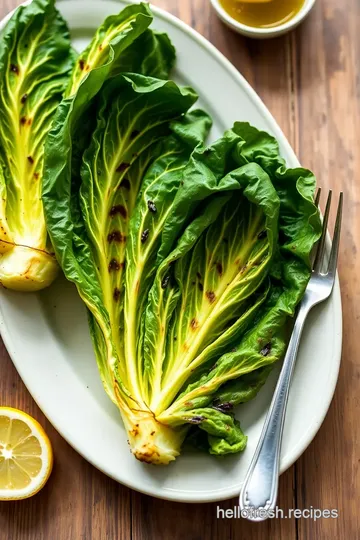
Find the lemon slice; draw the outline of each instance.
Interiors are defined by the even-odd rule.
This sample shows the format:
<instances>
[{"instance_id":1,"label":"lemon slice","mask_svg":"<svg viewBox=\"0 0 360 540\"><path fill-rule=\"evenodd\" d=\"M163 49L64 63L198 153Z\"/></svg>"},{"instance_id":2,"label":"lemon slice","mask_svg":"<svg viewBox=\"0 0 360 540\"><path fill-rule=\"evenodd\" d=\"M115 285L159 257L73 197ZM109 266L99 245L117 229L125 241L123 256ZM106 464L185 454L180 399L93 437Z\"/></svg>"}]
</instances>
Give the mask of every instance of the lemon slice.
<instances>
[{"instance_id":1,"label":"lemon slice","mask_svg":"<svg viewBox=\"0 0 360 540\"><path fill-rule=\"evenodd\" d=\"M22 411L6 407L0 407L0 500L20 500L30 497L38 492L46 483L51 473L53 462L53 454L51 444L41 425L34 419Z\"/></svg>"}]
</instances>

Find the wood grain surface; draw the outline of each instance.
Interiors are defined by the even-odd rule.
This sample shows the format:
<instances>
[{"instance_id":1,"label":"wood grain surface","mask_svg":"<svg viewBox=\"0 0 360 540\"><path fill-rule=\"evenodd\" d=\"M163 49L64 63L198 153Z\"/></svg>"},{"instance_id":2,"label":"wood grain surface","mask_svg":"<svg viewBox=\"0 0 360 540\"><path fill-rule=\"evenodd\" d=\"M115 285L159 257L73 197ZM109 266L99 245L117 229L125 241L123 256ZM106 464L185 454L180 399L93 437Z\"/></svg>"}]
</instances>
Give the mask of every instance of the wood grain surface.
<instances>
[{"instance_id":1,"label":"wood grain surface","mask_svg":"<svg viewBox=\"0 0 360 540\"><path fill-rule=\"evenodd\" d=\"M309 18L294 32L283 37L267 41L254 41L243 38L223 26L212 11L209 0L154 0L155 4L171 12L195 28L227 56L257 91L279 123L304 165L315 171L320 186L344 191L346 206L340 262L344 323L344 339L342 365L335 397L322 427L307 451L280 479L279 505L285 511L291 508L339 509L339 519L284 519L255 524L242 520L216 518L216 504L190 505L165 502L141 495L115 483L83 460L61 437L39 411L17 374L4 347L0 346L0 404L20 408L37 418L49 434L55 450L55 467L50 480L42 492L28 501L0 504L0 540L267 540L360 540L360 513L357 506L360 499L359 455L360 445L360 340L356 335L360 328L360 255L358 251L360 229L360 0L318 0ZM0 18L18 4L18 0L0 0ZM231 508L236 504L235 500L220 504L220 508Z\"/></svg>"}]
</instances>

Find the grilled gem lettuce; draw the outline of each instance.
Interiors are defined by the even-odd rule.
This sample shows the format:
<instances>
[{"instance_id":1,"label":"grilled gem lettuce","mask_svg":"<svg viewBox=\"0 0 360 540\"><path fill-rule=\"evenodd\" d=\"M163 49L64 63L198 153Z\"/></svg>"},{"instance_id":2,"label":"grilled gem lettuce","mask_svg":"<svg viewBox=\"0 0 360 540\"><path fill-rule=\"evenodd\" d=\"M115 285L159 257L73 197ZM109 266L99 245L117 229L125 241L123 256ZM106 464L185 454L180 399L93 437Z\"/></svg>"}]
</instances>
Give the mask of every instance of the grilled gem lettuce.
<instances>
[{"instance_id":1,"label":"grilled gem lettuce","mask_svg":"<svg viewBox=\"0 0 360 540\"><path fill-rule=\"evenodd\" d=\"M66 165L67 140L64 136L60 116L48 143L48 164L44 187L44 202L50 235L65 274L76 286L89 311L90 327L99 368L106 391L120 409L132 451L139 460L157 464L166 464L175 459L191 425L205 432L207 448L214 454L234 453L244 449L247 440L233 414L233 407L254 397L265 381L273 363L283 356L286 345L286 326L303 294L310 275L309 254L320 233L318 212L313 202L315 178L305 169L287 169L273 138L244 123L238 123L219 140L207 148L202 146L211 123L202 111L186 112L197 98L191 90L178 88L174 83L128 73L113 78L102 86L96 104L96 123L79 172L77 159ZM72 106L76 112L77 96Z\"/></svg>"},{"instance_id":2,"label":"grilled gem lettuce","mask_svg":"<svg viewBox=\"0 0 360 540\"><path fill-rule=\"evenodd\" d=\"M53 0L34 0L29 6L19 7L1 34L0 49L0 188L1 194L0 217L0 282L4 287L17 290L34 291L48 286L56 277L58 268L47 234L41 198L45 138L50 128L53 116L67 85L72 65L72 56L67 26L55 8Z\"/></svg>"},{"instance_id":3,"label":"grilled gem lettuce","mask_svg":"<svg viewBox=\"0 0 360 540\"><path fill-rule=\"evenodd\" d=\"M233 415L234 406L253 398L264 382L272 364L283 355L286 344L286 324L303 294L310 275L309 254L320 233L318 213L313 203L315 180L311 173L303 169L287 170L274 139L244 123L237 123L234 128L208 148L195 150L183 174L183 180L174 200L165 200L166 182L162 182L162 190L151 198L156 208L165 205L167 216L164 224L157 214L146 214L144 200L137 203L143 207L143 222L132 219L126 259L126 288L124 316L126 373L129 398L122 412L132 450L138 459L154 463L168 463L178 455L189 425L196 426L207 433L207 445L211 453L222 454L237 452L245 449L246 439ZM160 246L139 248L145 226L149 231L149 238L161 237ZM154 261L157 269L154 277Z\"/></svg>"},{"instance_id":4,"label":"grilled gem lettuce","mask_svg":"<svg viewBox=\"0 0 360 540\"><path fill-rule=\"evenodd\" d=\"M210 122L207 115L198 111L181 118L196 100L196 95L191 89L179 88L175 83L134 74L116 76L106 84L99 95L96 116L96 125L90 146L84 155L80 179L70 172L74 166L70 164L66 172L67 154L61 149L68 132L63 130L64 123L59 116L47 145L47 174L45 178L43 197L49 231L59 260L67 278L76 283L80 294L89 309L92 334L101 375L108 394L116 402L116 374L125 377L123 334L120 330L125 268L125 250L129 233L129 223L143 178L150 165L161 167L160 177L171 173L173 161L178 166L185 166L194 146L205 138ZM90 84L90 76L79 89L78 96L83 88ZM170 121L174 121L173 132L170 128ZM73 106L75 112L77 103L76 97ZM176 161L178 152L180 164ZM162 159L160 165L157 158Z\"/></svg>"},{"instance_id":5,"label":"grilled gem lettuce","mask_svg":"<svg viewBox=\"0 0 360 540\"><path fill-rule=\"evenodd\" d=\"M143 442L152 462L160 452L160 462L167 462L180 451L176 443L185 423L195 425L206 432L209 451L215 454L233 453L245 448L246 439L232 413L234 406L253 398L266 379L270 366L283 355L286 347L286 324L304 293L310 274L309 255L320 234L321 228L317 210L313 203L315 180L311 173L303 169L287 169L279 154L277 143L272 137L244 123L237 123L231 131L209 148L195 151L184 173L184 184L179 191L163 230L156 278L150 292L145 316L143 357L139 356L132 362L138 367L131 394L136 396L136 389L147 384L146 407L140 413L130 408L128 426L133 452L141 459L144 452ZM173 430L174 436L157 443L157 430L161 434L163 424ZM141 436L135 436L134 426L139 423ZM148 436L155 430L154 438Z\"/></svg>"}]
</instances>

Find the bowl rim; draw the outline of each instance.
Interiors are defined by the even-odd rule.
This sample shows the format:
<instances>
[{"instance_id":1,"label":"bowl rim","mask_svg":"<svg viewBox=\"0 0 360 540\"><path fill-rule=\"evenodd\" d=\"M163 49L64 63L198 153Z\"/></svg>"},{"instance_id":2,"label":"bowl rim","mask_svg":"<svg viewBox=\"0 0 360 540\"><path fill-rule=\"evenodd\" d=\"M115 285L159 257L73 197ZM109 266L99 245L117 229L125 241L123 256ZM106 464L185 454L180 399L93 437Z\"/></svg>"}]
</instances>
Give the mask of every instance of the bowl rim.
<instances>
[{"instance_id":1,"label":"bowl rim","mask_svg":"<svg viewBox=\"0 0 360 540\"><path fill-rule=\"evenodd\" d=\"M260 28L249 26L238 21L231 16L222 6L220 0L210 0L213 7L222 20L233 28L243 33L256 35L259 36L268 36L288 31L297 26L308 14L317 0L304 0L304 4L296 15L288 21L282 24L268 28Z\"/></svg>"}]
</instances>

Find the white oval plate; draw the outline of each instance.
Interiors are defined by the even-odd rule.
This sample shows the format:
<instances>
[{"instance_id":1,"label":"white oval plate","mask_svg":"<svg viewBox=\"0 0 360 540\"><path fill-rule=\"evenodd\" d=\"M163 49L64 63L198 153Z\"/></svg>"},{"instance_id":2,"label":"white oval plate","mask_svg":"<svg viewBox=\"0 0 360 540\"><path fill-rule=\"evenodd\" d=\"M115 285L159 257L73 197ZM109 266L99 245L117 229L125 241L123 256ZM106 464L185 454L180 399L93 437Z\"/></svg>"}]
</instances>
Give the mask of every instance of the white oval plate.
<instances>
[{"instance_id":1,"label":"white oval plate","mask_svg":"<svg viewBox=\"0 0 360 540\"><path fill-rule=\"evenodd\" d=\"M181 455L175 463L163 468L149 466L136 461L130 453L118 410L109 400L102 387L90 341L85 310L73 286L60 278L51 288L39 294L23 294L1 291L0 304L0 330L7 348L20 375L40 408L66 440L85 458L103 472L118 481L141 492L165 499L189 502L219 501L238 495L240 488L256 446L273 391L278 371L274 372L255 400L239 408L239 419L248 439L248 446L242 455L229 456L221 459L198 453ZM176 47L178 56L175 78L178 82L192 85L202 97L199 104L210 112L214 120L212 138L219 136L237 120L245 120L274 134L280 143L282 152L290 166L298 166L298 161L282 132L260 99L236 69L206 40L179 20L154 7L155 27L168 32ZM331 299L325 304L312 312L303 337L290 394L281 455L281 472L285 471L302 453L316 434L324 419L336 386L341 354L342 326L340 291L338 281ZM84 0L59 1L59 8L71 27L75 48L81 51L105 17L118 12L125 2Z\"/></svg>"}]
</instances>

